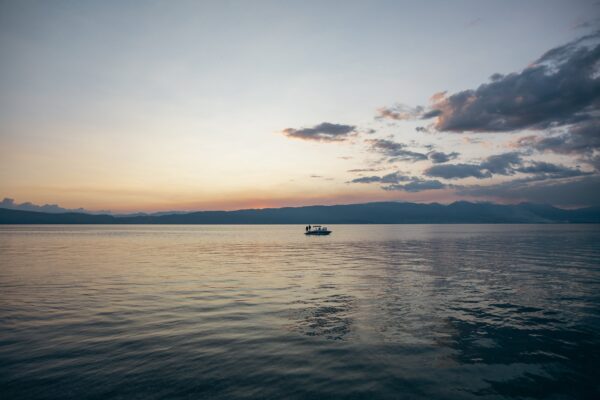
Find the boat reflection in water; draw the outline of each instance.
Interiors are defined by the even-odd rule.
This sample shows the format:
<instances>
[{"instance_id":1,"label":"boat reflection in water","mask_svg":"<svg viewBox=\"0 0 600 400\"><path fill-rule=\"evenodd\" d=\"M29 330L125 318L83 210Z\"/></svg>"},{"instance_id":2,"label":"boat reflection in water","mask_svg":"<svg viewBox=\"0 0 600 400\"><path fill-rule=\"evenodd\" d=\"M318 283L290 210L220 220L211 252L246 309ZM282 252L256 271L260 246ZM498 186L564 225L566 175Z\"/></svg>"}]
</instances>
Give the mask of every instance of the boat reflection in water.
<instances>
[{"instance_id":1,"label":"boat reflection in water","mask_svg":"<svg viewBox=\"0 0 600 400\"><path fill-rule=\"evenodd\" d=\"M306 228L305 235L328 235L332 232L331 231L327 229L328 228L320 225L307 225Z\"/></svg>"}]
</instances>

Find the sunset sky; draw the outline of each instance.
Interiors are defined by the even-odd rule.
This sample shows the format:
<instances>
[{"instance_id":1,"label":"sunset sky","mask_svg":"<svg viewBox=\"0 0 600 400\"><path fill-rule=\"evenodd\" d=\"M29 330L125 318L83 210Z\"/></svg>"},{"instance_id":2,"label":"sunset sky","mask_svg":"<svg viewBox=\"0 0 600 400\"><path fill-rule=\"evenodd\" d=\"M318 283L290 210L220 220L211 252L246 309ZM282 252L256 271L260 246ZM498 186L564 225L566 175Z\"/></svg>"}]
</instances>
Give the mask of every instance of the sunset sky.
<instances>
[{"instance_id":1,"label":"sunset sky","mask_svg":"<svg viewBox=\"0 0 600 400\"><path fill-rule=\"evenodd\" d=\"M547 203L567 207L600 205L600 3L596 1L288 1L0 1L0 199L116 212L255 208L320 204L336 204L388 200L449 203L455 200Z\"/></svg>"}]
</instances>

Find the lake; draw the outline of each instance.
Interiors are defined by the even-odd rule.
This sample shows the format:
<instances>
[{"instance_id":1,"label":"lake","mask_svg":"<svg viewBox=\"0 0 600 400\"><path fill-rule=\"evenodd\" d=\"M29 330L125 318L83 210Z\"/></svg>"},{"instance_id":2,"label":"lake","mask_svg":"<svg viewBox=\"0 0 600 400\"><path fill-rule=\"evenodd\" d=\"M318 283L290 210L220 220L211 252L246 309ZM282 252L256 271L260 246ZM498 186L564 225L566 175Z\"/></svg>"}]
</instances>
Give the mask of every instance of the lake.
<instances>
[{"instance_id":1,"label":"lake","mask_svg":"<svg viewBox=\"0 0 600 400\"><path fill-rule=\"evenodd\" d=\"M229 225L29 226L0 226L0 399L399 399L600 398L600 225L331 225L332 236L305 237L304 226L280 225L233 226Z\"/></svg>"}]
</instances>

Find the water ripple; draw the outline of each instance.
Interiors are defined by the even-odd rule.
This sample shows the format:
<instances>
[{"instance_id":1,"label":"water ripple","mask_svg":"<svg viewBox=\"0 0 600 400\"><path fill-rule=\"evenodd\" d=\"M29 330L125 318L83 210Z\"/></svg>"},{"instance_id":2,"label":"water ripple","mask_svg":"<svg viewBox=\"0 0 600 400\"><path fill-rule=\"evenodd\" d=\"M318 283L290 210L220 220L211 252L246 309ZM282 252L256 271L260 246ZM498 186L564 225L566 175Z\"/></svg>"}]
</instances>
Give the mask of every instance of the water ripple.
<instances>
[{"instance_id":1,"label":"water ripple","mask_svg":"<svg viewBox=\"0 0 600 400\"><path fill-rule=\"evenodd\" d=\"M600 398L596 369L600 363L600 227L593 225L387 225L378 226L335 226L330 237L307 238L297 226L0 226L0 397L10 399L256 399L363 398L367 399L428 398Z\"/></svg>"}]
</instances>

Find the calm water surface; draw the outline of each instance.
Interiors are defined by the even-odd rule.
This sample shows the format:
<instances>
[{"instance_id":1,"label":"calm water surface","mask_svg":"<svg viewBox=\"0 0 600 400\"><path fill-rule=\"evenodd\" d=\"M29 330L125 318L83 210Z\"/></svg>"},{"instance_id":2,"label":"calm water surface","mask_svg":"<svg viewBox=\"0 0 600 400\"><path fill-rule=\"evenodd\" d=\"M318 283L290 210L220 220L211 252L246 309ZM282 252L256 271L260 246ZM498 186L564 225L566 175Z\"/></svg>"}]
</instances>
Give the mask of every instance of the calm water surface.
<instances>
[{"instance_id":1,"label":"calm water surface","mask_svg":"<svg viewBox=\"0 0 600 400\"><path fill-rule=\"evenodd\" d=\"M448 398L600 398L600 225L438 225L330 226L334 232L330 237L304 237L301 226L0 226L0 399L177 399Z\"/></svg>"}]
</instances>

